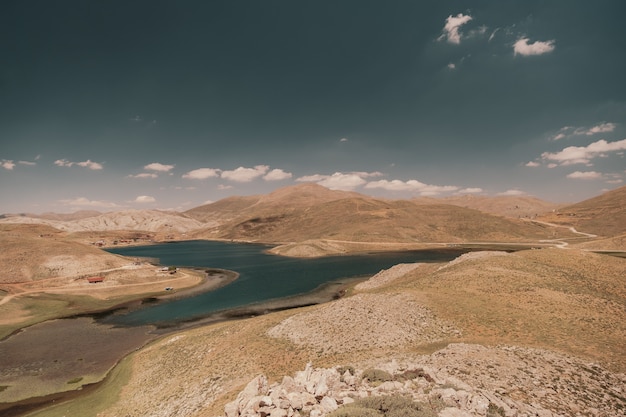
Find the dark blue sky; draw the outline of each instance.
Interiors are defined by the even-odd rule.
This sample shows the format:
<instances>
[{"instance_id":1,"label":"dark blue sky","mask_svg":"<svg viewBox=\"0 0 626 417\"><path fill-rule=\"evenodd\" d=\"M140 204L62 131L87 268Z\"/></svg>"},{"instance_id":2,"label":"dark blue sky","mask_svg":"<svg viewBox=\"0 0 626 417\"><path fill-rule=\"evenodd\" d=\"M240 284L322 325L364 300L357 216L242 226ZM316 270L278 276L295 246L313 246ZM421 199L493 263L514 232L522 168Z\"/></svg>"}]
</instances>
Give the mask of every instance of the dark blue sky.
<instances>
[{"instance_id":1,"label":"dark blue sky","mask_svg":"<svg viewBox=\"0 0 626 417\"><path fill-rule=\"evenodd\" d=\"M407 198L420 195L483 194L528 194L554 201L577 201L622 185L626 175L626 26L624 1L314 1L141 1L4 1L0 6L0 153L1 212L72 211L78 209L169 208L182 210L231 195L256 194L304 181L391 198Z\"/></svg>"}]
</instances>

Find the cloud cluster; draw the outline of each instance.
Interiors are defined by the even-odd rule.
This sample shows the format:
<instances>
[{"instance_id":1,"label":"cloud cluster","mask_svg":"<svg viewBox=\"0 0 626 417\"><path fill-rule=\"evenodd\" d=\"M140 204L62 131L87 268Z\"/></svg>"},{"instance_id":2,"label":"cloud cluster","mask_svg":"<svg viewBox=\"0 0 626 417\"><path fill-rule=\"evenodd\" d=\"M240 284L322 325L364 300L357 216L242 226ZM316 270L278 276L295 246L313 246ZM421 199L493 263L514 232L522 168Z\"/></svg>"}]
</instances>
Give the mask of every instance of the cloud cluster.
<instances>
[{"instance_id":1,"label":"cloud cluster","mask_svg":"<svg viewBox=\"0 0 626 417\"><path fill-rule=\"evenodd\" d=\"M616 129L617 125L614 123L604 122L597 125L590 127L577 127L567 126L563 127L553 136L550 138L555 141L563 139L569 136L592 136L601 133L608 133L612 132Z\"/></svg>"},{"instance_id":2,"label":"cloud cluster","mask_svg":"<svg viewBox=\"0 0 626 417\"><path fill-rule=\"evenodd\" d=\"M442 35L439 38L439 40L446 40L450 43L456 44L460 44L461 38L460 28L465 24L473 19L471 16L460 13L455 16L449 15L444 26Z\"/></svg>"},{"instance_id":3,"label":"cloud cluster","mask_svg":"<svg viewBox=\"0 0 626 417\"><path fill-rule=\"evenodd\" d=\"M12 161L14 160L4 160L4 159L0 161L0 166L3 168L7 170L13 170L16 164Z\"/></svg>"},{"instance_id":4,"label":"cloud cluster","mask_svg":"<svg viewBox=\"0 0 626 417\"><path fill-rule=\"evenodd\" d=\"M460 13L455 16L451 15L447 17L441 34L437 40L441 41L445 40L449 43L459 45L462 39L484 37L489 29L486 25L482 25L477 28L467 31L465 35L461 33L460 28L473 20L472 16ZM524 35L518 35L517 40L512 44L514 56L527 56L542 55L551 52L555 49L555 40L541 41L530 42L530 39ZM487 42L492 42L497 34L500 30L500 28L492 30ZM456 67L456 63L448 63L448 70L454 70ZM513 31L513 26L503 31L506 34L511 35Z\"/></svg>"},{"instance_id":5,"label":"cloud cluster","mask_svg":"<svg viewBox=\"0 0 626 417\"><path fill-rule=\"evenodd\" d=\"M552 153L548 152L542 153L541 158L546 161L550 161L562 166L578 164L583 164L590 165L593 158L600 157L605 157L609 152L613 152L626 150L626 139L613 142L607 142L606 140L602 139L585 146L570 146L565 148L560 151Z\"/></svg>"},{"instance_id":6,"label":"cloud cluster","mask_svg":"<svg viewBox=\"0 0 626 417\"><path fill-rule=\"evenodd\" d=\"M604 175L600 173L595 171L589 171L583 172L579 171L575 171L575 172L569 174L565 177L572 179L593 180L598 179L602 179Z\"/></svg>"},{"instance_id":7,"label":"cloud cluster","mask_svg":"<svg viewBox=\"0 0 626 417\"><path fill-rule=\"evenodd\" d=\"M75 162L69 161L65 159L59 159L54 162L55 165L62 167L71 167L75 165L87 168L91 170L103 170L103 164L89 160L81 162Z\"/></svg>"},{"instance_id":8,"label":"cloud cluster","mask_svg":"<svg viewBox=\"0 0 626 417\"><path fill-rule=\"evenodd\" d=\"M381 189L389 191L401 191L416 192L423 196L433 196L456 191L460 189L460 187L454 186L442 186L426 184L416 180L400 181L402 180L380 180L378 181L370 182L364 187L367 189Z\"/></svg>"},{"instance_id":9,"label":"cloud cluster","mask_svg":"<svg viewBox=\"0 0 626 417\"><path fill-rule=\"evenodd\" d=\"M352 191L359 187L372 190L376 189L394 192L403 192L421 195L422 196L432 196L455 192L464 193L479 193L484 191L480 188L466 188L461 191L461 187L448 185L438 185L426 184L414 179L404 181L396 179L390 180L383 179L371 181L370 179L383 176L385 175L379 172L336 172L333 174L316 174L299 177L295 181L302 182L314 182L318 184L334 190Z\"/></svg>"},{"instance_id":10,"label":"cloud cluster","mask_svg":"<svg viewBox=\"0 0 626 417\"><path fill-rule=\"evenodd\" d=\"M218 168L199 168L185 173L182 177L186 179L202 180L210 178L219 178L235 182L243 183L247 183L262 177L266 181L278 181L288 179L292 177L292 173L279 169L272 169L267 165L258 165L253 167L245 167L241 166L233 170L222 170Z\"/></svg>"},{"instance_id":11,"label":"cloud cluster","mask_svg":"<svg viewBox=\"0 0 626 417\"><path fill-rule=\"evenodd\" d=\"M74 207L90 207L111 208L119 208L120 206L112 202L105 201L91 200L87 198L83 197L79 197L74 199L64 199L59 201L64 205Z\"/></svg>"},{"instance_id":12,"label":"cloud cluster","mask_svg":"<svg viewBox=\"0 0 626 417\"><path fill-rule=\"evenodd\" d=\"M337 190L351 191L367 183L366 178L383 175L378 172L369 173L365 172L350 172L348 173L336 172L330 175L324 174L314 174L297 178L296 181L301 182L314 182L330 189Z\"/></svg>"},{"instance_id":13,"label":"cloud cluster","mask_svg":"<svg viewBox=\"0 0 626 417\"><path fill-rule=\"evenodd\" d=\"M134 200L135 203L139 203L143 204L146 203L152 203L156 202L156 199L153 197L152 196L140 195Z\"/></svg>"},{"instance_id":14,"label":"cloud cluster","mask_svg":"<svg viewBox=\"0 0 626 417\"><path fill-rule=\"evenodd\" d=\"M145 170L147 170L161 172L168 172L172 170L175 166L176 165L169 165L163 164L156 162L143 166Z\"/></svg>"},{"instance_id":15,"label":"cloud cluster","mask_svg":"<svg viewBox=\"0 0 626 417\"><path fill-rule=\"evenodd\" d=\"M158 173L168 173L176 166L174 165L163 164L158 162L154 162L144 166L143 169L147 171L153 171L151 172L145 172L134 175L128 175L128 178L145 179L153 179L158 177Z\"/></svg>"},{"instance_id":16,"label":"cloud cluster","mask_svg":"<svg viewBox=\"0 0 626 417\"><path fill-rule=\"evenodd\" d=\"M514 55L530 56L537 55L542 55L551 52L555 49L554 40L546 41L536 41L532 43L529 43L529 38L519 38L513 46Z\"/></svg>"}]
</instances>

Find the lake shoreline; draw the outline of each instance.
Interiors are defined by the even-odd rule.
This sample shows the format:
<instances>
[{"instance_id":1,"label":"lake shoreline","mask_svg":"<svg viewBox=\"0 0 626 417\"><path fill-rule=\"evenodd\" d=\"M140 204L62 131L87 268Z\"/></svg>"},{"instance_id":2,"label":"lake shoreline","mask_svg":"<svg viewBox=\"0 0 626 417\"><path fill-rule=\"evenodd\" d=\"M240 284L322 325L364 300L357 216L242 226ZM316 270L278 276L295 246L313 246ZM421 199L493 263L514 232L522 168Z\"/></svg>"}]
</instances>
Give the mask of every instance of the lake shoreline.
<instances>
[{"instance_id":1,"label":"lake shoreline","mask_svg":"<svg viewBox=\"0 0 626 417\"><path fill-rule=\"evenodd\" d=\"M211 325L221 322L238 320L284 310L319 304L341 298L346 294L347 288L369 277L359 277L340 280L322 285L310 293L288 297L221 311L192 320L183 320L167 325L135 326L114 326L121 329L125 328L133 330L146 329L146 338L130 351L120 355L113 365L109 367L100 380L86 384L71 390L55 392L50 394L25 398L15 402L0 402L0 411L3 416L16 417L88 394L99 388L107 379L112 371L124 358L161 338L184 330ZM122 304L113 309L83 314L78 314L70 318L56 319L41 323L42 324L58 320L91 319L92 321L88 326L93 327L104 326L97 320L109 314L114 314L122 309L137 308L136 301ZM164 296L165 300L172 298L182 298L197 294L201 289L195 287L185 291L184 295L180 293Z\"/></svg>"}]
</instances>

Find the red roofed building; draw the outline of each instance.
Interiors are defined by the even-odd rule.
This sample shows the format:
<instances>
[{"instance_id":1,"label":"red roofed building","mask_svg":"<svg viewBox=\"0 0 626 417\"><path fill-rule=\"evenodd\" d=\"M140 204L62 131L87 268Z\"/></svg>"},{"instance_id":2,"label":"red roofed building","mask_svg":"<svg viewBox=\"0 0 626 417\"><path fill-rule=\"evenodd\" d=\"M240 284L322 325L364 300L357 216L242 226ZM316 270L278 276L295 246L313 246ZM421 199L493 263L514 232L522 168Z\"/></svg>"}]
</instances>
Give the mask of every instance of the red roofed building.
<instances>
[{"instance_id":1,"label":"red roofed building","mask_svg":"<svg viewBox=\"0 0 626 417\"><path fill-rule=\"evenodd\" d=\"M100 276L98 277L91 277L87 278L88 282L91 283L99 283L104 281L104 277Z\"/></svg>"}]
</instances>

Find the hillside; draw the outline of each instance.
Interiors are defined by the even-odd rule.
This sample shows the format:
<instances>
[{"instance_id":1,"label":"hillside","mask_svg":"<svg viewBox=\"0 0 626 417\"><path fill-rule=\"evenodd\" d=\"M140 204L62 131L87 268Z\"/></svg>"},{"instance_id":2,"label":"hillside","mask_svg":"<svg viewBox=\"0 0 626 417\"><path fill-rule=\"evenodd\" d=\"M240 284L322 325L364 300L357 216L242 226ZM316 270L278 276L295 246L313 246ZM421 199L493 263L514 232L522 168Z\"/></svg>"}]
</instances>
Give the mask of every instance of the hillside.
<instances>
[{"instance_id":1,"label":"hillside","mask_svg":"<svg viewBox=\"0 0 626 417\"><path fill-rule=\"evenodd\" d=\"M554 213L542 217L542 220L554 223L573 226L582 231L595 234L601 237L612 237L626 233L626 186L624 186L605 193L601 195L587 200L560 208Z\"/></svg>"},{"instance_id":2,"label":"hillside","mask_svg":"<svg viewBox=\"0 0 626 417\"><path fill-rule=\"evenodd\" d=\"M110 212L94 216L86 217L71 221L56 220L40 217L10 217L0 220L0 224L9 223L43 224L48 225L62 231L71 232L102 231L110 231L131 230L158 233L165 235L173 235L186 233L205 225L180 213L151 210L127 210L129 211Z\"/></svg>"},{"instance_id":3,"label":"hillside","mask_svg":"<svg viewBox=\"0 0 626 417\"><path fill-rule=\"evenodd\" d=\"M96 271L123 266L129 262L125 259L102 251L97 248L68 240L65 233L46 225L36 224L0 224L0 245L3 249L0 253L0 264L4 270L0 277L0 283L23 282L39 280L70 275L75 275L87 274L92 271Z\"/></svg>"},{"instance_id":4,"label":"hillside","mask_svg":"<svg viewBox=\"0 0 626 417\"><path fill-rule=\"evenodd\" d=\"M485 196L463 195L461 196L453 196L442 198L422 197L412 200L417 203L424 204L448 204L478 210L486 213L513 218L534 218L541 215L549 213L559 208L561 205L549 202L530 196L497 196L493 197Z\"/></svg>"},{"instance_id":5,"label":"hillside","mask_svg":"<svg viewBox=\"0 0 626 417\"><path fill-rule=\"evenodd\" d=\"M231 197L223 199L214 203L201 206L188 210L183 214L206 223L213 222L219 224L259 217L268 217L280 215L304 209L319 204L357 196L366 197L356 193L330 190L322 186L315 184L306 183L299 185L281 188L266 195Z\"/></svg>"},{"instance_id":6,"label":"hillside","mask_svg":"<svg viewBox=\"0 0 626 417\"><path fill-rule=\"evenodd\" d=\"M127 359L115 375L123 375L123 388L109 386L106 396L120 396L115 403L103 407L100 416L131 415L178 416L228 415L266 415L299 409L325 415L351 397L400 394L409 395L447 416L522 415L621 415L626 405L624 390L626 319L626 260L571 250L547 249L508 254L501 252L482 252L465 255L446 265L427 264L383 271L355 289L350 296L325 304L199 328L167 336ZM368 369L383 369L395 376L393 381L369 384L359 378ZM56 410L69 415L93 404L93 396ZM486 414L493 407L505 414Z\"/></svg>"},{"instance_id":7,"label":"hillside","mask_svg":"<svg viewBox=\"0 0 626 417\"><path fill-rule=\"evenodd\" d=\"M311 198L308 193L301 195L298 188L292 188L260 198L220 202L202 208L206 214L209 209L213 219L230 219L215 227L210 227L192 234L195 238L226 239L269 242L298 242L323 239L383 243L397 242L404 243L460 242L471 241L502 242L526 242L552 238L572 236L566 229L558 230L545 226L492 215L475 210L447 204L419 204L406 200L382 200L352 193L330 192L322 197ZM238 206L247 205L238 211L231 210L236 201ZM191 217L194 212L187 212Z\"/></svg>"},{"instance_id":8,"label":"hillside","mask_svg":"<svg viewBox=\"0 0 626 417\"><path fill-rule=\"evenodd\" d=\"M69 213L56 213L50 212L39 214L30 213L10 214L5 214L0 216L0 218L23 217L38 218L50 220L61 221L72 221L101 215L102 213L97 211L91 210L82 210L77 212Z\"/></svg>"}]
</instances>

